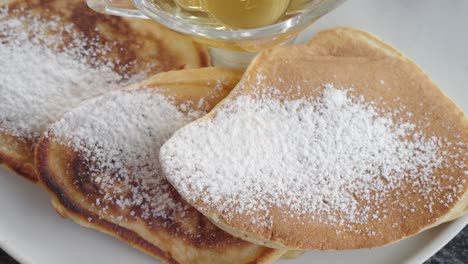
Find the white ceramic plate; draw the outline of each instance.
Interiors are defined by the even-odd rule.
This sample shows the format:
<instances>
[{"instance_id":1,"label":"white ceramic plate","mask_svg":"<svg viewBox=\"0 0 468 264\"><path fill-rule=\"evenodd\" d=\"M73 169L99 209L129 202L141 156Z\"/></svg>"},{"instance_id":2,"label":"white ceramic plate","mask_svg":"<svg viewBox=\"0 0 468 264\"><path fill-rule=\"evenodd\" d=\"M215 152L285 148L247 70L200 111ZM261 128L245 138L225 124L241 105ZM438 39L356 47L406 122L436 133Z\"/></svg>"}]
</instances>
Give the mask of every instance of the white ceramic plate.
<instances>
[{"instance_id":1,"label":"white ceramic plate","mask_svg":"<svg viewBox=\"0 0 468 264\"><path fill-rule=\"evenodd\" d=\"M468 1L462 0L441 1L437 0L351 0L316 23L299 37L299 41L306 42L317 30L337 26L351 26L367 30L378 35L414 59L464 111L468 113ZM22 263L46 264L111 263L115 264L124 263L142 264L147 263L155 263L155 260L115 239L97 232L83 228L65 219L61 219L50 206L49 199L42 189L1 169L0 171L0 246ZM351 264L380 263L422 263L446 244L468 223L468 216L389 246L377 249L340 252L309 252L294 261L280 261L280 263L344 263Z\"/></svg>"}]
</instances>

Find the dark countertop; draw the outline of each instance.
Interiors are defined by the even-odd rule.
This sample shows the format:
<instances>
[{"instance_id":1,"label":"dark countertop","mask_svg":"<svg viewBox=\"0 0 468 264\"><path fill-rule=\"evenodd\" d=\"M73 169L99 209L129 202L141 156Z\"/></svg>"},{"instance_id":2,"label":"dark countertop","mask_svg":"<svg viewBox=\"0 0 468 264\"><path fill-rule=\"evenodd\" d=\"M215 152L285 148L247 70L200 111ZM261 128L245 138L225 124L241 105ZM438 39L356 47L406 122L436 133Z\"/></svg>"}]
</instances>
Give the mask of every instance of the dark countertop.
<instances>
[{"instance_id":1,"label":"dark countertop","mask_svg":"<svg viewBox=\"0 0 468 264\"><path fill-rule=\"evenodd\" d=\"M435 255L425 262L425 264L468 264L468 225L448 244ZM0 249L0 264L17 264L17 262Z\"/></svg>"}]
</instances>

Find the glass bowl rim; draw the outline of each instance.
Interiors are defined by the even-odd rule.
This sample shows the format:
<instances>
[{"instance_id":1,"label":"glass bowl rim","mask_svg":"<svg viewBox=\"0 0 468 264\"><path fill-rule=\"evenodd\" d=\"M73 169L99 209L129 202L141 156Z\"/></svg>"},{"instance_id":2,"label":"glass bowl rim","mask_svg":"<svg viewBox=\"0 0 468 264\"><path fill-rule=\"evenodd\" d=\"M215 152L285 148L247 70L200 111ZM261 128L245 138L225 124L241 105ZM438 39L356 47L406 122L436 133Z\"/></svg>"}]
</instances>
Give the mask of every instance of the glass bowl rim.
<instances>
[{"instance_id":1,"label":"glass bowl rim","mask_svg":"<svg viewBox=\"0 0 468 264\"><path fill-rule=\"evenodd\" d=\"M186 34L206 38L226 40L245 40L260 39L284 33L304 25L310 21L313 21L326 14L347 0L325 0L313 7L313 0L305 6L309 5L306 11L283 21L268 26L252 29L219 30L189 23L172 17L165 12L150 5L147 0L132 0L135 6L145 15L149 18L159 23L176 31Z\"/></svg>"}]
</instances>

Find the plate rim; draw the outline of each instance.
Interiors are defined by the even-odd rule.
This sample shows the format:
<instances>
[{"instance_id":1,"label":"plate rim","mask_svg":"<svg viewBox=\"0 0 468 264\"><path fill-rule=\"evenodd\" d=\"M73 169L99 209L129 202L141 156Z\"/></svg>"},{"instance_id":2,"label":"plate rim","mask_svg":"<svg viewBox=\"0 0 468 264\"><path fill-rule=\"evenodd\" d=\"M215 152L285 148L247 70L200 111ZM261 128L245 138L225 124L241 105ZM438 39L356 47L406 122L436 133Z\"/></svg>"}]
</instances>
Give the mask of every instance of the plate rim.
<instances>
[{"instance_id":1,"label":"plate rim","mask_svg":"<svg viewBox=\"0 0 468 264\"><path fill-rule=\"evenodd\" d=\"M468 214L463 215L461 217L431 228L427 229L428 230L435 228L442 228L446 229L439 235L434 239L430 240L436 243L431 243L428 247L427 245L421 250L417 253L408 259L405 263L423 263L439 252L443 248L451 242L468 224Z\"/></svg>"}]
</instances>

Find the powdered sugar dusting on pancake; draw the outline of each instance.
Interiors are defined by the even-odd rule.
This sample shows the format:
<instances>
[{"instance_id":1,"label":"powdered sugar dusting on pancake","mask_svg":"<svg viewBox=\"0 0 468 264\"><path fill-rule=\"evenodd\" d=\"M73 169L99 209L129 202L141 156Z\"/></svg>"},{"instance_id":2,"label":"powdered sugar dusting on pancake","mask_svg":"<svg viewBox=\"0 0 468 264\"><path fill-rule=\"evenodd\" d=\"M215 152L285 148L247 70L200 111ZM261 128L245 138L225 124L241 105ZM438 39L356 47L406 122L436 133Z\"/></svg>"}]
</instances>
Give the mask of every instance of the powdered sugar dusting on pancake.
<instances>
[{"instance_id":1,"label":"powdered sugar dusting on pancake","mask_svg":"<svg viewBox=\"0 0 468 264\"><path fill-rule=\"evenodd\" d=\"M158 158L160 146L178 129L204 114L200 111L185 112L179 109L170 98L157 93L152 88L142 90L116 91L86 102L62 117L60 121L54 124L50 131L54 134L55 139L71 148L79 154L82 163L87 165L86 174L80 174L81 180L90 182L95 186L98 198L92 203L99 208L101 214L105 214L108 207L116 207L134 217L171 219L174 212L182 213L187 205L173 199L171 195L172 187L162 175Z\"/></svg>"},{"instance_id":2,"label":"powdered sugar dusting on pancake","mask_svg":"<svg viewBox=\"0 0 468 264\"><path fill-rule=\"evenodd\" d=\"M212 118L197 122L182 129L162 147L160 158L165 173L183 197L196 204L201 210L223 212L223 219L244 215L256 226L270 226L274 224L270 212L274 208L281 208L291 213L285 217L307 219L337 226L352 224L365 225L370 221L387 218L387 208L383 207L391 191L408 189L405 184L411 184L410 192L417 192L425 199L423 208L418 208L413 204L401 204L395 199L394 206L406 211L431 211L434 204L451 203L451 197L440 197L436 200L437 194L442 191L434 172L446 164L445 150L451 143L440 137L425 135L417 125L400 118L402 112L411 117L403 106L399 109L384 109L374 102L366 102L364 98L351 95L352 88L337 87L329 83L324 85L322 95L316 98L306 98L295 100L279 100L274 97L274 87L268 90L268 95L253 97L241 95L225 103ZM454 195L463 191L463 179L452 186ZM466 155L460 147L460 156ZM369 236L375 233L370 229Z\"/></svg>"},{"instance_id":3,"label":"powdered sugar dusting on pancake","mask_svg":"<svg viewBox=\"0 0 468 264\"><path fill-rule=\"evenodd\" d=\"M0 131L21 138L35 139L46 129L47 125L56 120L66 111L78 105L82 101L146 78L146 72L129 76L124 73L135 61L122 65L115 59L106 58L106 54L114 47L115 43L103 43L99 37L91 38L87 37L78 30L74 24L63 21L60 17L48 14L44 17L33 15L28 10L16 9L10 10L6 7L0 9L0 60L2 64L0 70ZM147 69L152 69L150 64Z\"/></svg>"}]
</instances>

